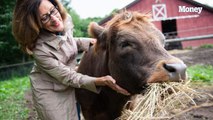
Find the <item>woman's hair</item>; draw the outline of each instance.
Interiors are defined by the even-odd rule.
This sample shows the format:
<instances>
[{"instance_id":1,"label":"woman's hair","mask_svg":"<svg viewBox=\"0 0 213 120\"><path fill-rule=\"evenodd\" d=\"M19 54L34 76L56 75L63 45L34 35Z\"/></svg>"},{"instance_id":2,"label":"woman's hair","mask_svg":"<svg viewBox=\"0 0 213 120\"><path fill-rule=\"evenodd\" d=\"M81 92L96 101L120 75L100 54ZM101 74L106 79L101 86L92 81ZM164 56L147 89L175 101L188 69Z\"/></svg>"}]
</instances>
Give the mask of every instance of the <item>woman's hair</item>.
<instances>
[{"instance_id":1,"label":"woman's hair","mask_svg":"<svg viewBox=\"0 0 213 120\"><path fill-rule=\"evenodd\" d=\"M27 53L30 54L31 54L37 40L37 38L42 28L42 24L40 20L39 13L38 9L40 5L42 0L17 0L16 5L14 9L13 15L12 26L12 31L15 38L18 42L20 45L22 50ZM58 10L62 17L63 21L66 19L67 15L67 13L65 9L62 5L58 0L48 0L55 6L57 6Z\"/></svg>"}]
</instances>

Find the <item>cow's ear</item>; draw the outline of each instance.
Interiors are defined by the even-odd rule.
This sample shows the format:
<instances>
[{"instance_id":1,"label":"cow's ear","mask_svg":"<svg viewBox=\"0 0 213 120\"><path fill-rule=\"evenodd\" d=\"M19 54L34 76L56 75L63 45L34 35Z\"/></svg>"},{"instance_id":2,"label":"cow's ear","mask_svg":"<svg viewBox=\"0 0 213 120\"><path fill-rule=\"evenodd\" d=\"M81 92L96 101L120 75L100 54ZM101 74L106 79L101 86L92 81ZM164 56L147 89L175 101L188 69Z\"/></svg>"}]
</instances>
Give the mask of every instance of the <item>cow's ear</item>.
<instances>
[{"instance_id":1,"label":"cow's ear","mask_svg":"<svg viewBox=\"0 0 213 120\"><path fill-rule=\"evenodd\" d=\"M105 29L101 26L100 26L96 23L95 22L91 22L89 25L88 30L89 35L92 37L97 39L96 46L96 50L99 49L106 49L106 33Z\"/></svg>"}]
</instances>

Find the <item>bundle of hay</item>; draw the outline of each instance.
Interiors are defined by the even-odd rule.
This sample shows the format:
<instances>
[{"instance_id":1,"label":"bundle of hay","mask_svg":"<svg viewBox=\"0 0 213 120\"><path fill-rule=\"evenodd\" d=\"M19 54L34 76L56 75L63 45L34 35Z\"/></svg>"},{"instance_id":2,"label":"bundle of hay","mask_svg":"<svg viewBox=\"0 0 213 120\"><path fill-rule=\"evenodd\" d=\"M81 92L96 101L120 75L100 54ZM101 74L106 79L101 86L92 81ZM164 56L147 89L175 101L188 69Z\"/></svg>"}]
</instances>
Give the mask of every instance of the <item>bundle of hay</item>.
<instances>
[{"instance_id":1,"label":"bundle of hay","mask_svg":"<svg viewBox=\"0 0 213 120\"><path fill-rule=\"evenodd\" d=\"M209 103L211 102L209 101L213 99L213 96L209 94L205 93L198 92L193 89L189 87L189 80L188 82L182 83L157 83L151 84L145 94L137 95L130 101L128 103L127 107L125 107L120 118L118 119L123 120L135 120L166 119L170 119L182 114L192 109L204 106L211 106L213 103Z\"/></svg>"}]
</instances>

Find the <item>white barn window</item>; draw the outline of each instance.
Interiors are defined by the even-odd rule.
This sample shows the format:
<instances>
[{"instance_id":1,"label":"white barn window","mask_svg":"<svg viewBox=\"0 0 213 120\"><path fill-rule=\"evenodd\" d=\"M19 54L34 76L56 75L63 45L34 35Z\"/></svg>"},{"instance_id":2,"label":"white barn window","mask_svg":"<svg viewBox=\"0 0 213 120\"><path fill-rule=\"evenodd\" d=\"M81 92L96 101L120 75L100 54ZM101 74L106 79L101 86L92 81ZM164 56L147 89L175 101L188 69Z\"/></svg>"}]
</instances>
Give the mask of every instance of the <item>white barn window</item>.
<instances>
[{"instance_id":1,"label":"white barn window","mask_svg":"<svg viewBox=\"0 0 213 120\"><path fill-rule=\"evenodd\" d=\"M156 5L152 5L152 9L153 17L154 20L165 20L167 17L166 5L164 4L154 4Z\"/></svg>"}]
</instances>

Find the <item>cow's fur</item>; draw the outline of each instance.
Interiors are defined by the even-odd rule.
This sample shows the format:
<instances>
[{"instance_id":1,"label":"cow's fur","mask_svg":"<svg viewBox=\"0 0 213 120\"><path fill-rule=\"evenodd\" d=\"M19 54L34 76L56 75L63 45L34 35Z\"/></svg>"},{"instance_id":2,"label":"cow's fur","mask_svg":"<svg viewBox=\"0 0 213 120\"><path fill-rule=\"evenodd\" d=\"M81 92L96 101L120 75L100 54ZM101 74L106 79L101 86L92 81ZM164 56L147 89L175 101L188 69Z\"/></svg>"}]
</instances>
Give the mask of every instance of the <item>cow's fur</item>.
<instances>
[{"instance_id":1,"label":"cow's fur","mask_svg":"<svg viewBox=\"0 0 213 120\"><path fill-rule=\"evenodd\" d=\"M107 23L106 27L104 28L100 26L95 23L91 23L89 27L89 32L91 36L97 39L96 45L90 48L84 55L82 59L79 67L78 72L92 76L101 77L99 76L111 75L115 79L117 84L122 87L129 91L132 95L143 92L146 88L148 82L157 82L168 81L170 78L168 71L169 70L165 70L165 64L183 64L182 61L170 55L164 48L164 37L160 31L156 29L154 25L149 20L148 16L135 12L134 13L128 12L124 12L115 16L111 21ZM117 93L109 88L107 87L102 87L100 93L98 94L82 89L77 89L76 92L77 99L81 106L83 114L86 120L111 120L115 119L120 116L123 107L130 98L132 96L127 96Z\"/></svg>"}]
</instances>

